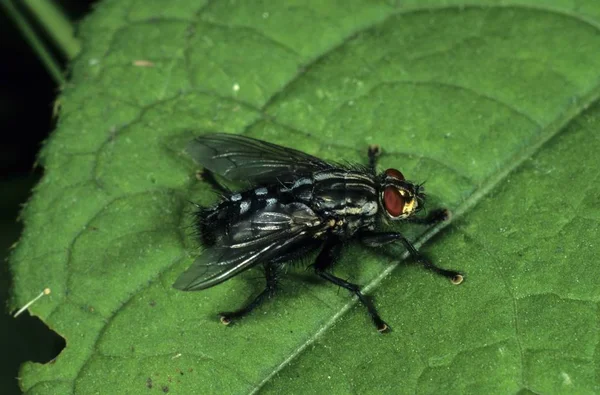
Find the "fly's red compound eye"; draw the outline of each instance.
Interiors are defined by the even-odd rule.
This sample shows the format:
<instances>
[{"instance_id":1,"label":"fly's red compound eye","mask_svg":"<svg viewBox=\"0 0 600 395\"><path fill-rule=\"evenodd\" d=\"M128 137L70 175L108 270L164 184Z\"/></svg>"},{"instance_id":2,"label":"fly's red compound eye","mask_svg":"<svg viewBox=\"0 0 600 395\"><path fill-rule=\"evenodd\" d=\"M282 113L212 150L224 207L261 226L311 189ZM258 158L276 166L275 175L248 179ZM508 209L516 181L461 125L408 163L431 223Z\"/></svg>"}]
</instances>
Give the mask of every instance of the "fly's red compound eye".
<instances>
[{"instance_id":1,"label":"fly's red compound eye","mask_svg":"<svg viewBox=\"0 0 600 395\"><path fill-rule=\"evenodd\" d=\"M405 178L402 173L399 170L391 168L389 169L388 169L384 172L386 176L397 179L398 180L403 181L406 179Z\"/></svg>"},{"instance_id":2,"label":"fly's red compound eye","mask_svg":"<svg viewBox=\"0 0 600 395\"><path fill-rule=\"evenodd\" d=\"M400 216L403 212L405 204L405 200L397 188L392 186L389 186L384 189L383 198L384 205L386 210L390 216L395 217Z\"/></svg>"}]
</instances>

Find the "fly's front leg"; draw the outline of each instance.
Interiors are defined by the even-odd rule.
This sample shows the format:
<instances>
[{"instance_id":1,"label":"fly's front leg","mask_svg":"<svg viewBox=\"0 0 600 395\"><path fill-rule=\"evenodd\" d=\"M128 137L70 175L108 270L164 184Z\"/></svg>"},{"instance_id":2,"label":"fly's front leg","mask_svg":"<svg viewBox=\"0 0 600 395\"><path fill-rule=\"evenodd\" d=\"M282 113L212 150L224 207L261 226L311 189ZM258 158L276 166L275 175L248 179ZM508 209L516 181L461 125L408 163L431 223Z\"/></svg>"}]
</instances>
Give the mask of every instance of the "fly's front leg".
<instances>
[{"instance_id":1,"label":"fly's front leg","mask_svg":"<svg viewBox=\"0 0 600 395\"><path fill-rule=\"evenodd\" d=\"M319 254L314 265L315 272L322 278L348 290L356 295L364 306L366 307L370 316L379 332L387 332L390 328L380 317L375 307L369 298L368 298L360 291L360 287L356 284L350 283L325 271L332 266L340 252L342 244L338 239L330 238L325 244L322 250Z\"/></svg>"},{"instance_id":2,"label":"fly's front leg","mask_svg":"<svg viewBox=\"0 0 600 395\"><path fill-rule=\"evenodd\" d=\"M396 232L364 232L359 235L361 242L370 247L377 247L399 241L403 244L413 258L427 269L432 271L449 279L455 285L461 284L464 278L462 274L458 272L437 267L417 251L413 245L401 234Z\"/></svg>"},{"instance_id":3,"label":"fly's front leg","mask_svg":"<svg viewBox=\"0 0 600 395\"><path fill-rule=\"evenodd\" d=\"M249 313L266 299L272 297L277 289L278 269L275 264L267 263L264 266L266 281L266 288L246 306L238 310L231 312L225 312L219 313L222 324L228 325L235 319L241 318Z\"/></svg>"},{"instance_id":4,"label":"fly's front leg","mask_svg":"<svg viewBox=\"0 0 600 395\"><path fill-rule=\"evenodd\" d=\"M441 208L443 209L437 209L432 211L425 217L409 217L403 221L414 224L427 225L434 225L441 222L448 220L451 216L451 212L447 209Z\"/></svg>"},{"instance_id":5,"label":"fly's front leg","mask_svg":"<svg viewBox=\"0 0 600 395\"><path fill-rule=\"evenodd\" d=\"M369 145L368 151L369 167L369 168L372 174L376 176L376 167L378 158L381 154L381 149L379 145Z\"/></svg>"}]
</instances>

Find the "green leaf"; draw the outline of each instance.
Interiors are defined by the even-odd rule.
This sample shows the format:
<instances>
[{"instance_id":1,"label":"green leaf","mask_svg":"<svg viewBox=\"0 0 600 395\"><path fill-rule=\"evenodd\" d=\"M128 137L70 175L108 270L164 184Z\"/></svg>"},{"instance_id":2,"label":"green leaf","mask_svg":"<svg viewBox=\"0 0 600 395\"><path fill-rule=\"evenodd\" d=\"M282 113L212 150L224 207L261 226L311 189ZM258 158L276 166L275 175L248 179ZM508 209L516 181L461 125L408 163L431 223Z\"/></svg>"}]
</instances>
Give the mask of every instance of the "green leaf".
<instances>
[{"instance_id":1,"label":"green leaf","mask_svg":"<svg viewBox=\"0 0 600 395\"><path fill-rule=\"evenodd\" d=\"M67 347L51 365L26 364L21 371L21 386L30 393L141 393L149 389L186 393L248 392L287 393L363 392L426 393L590 393L599 391L598 263L600 115L600 3L593 1L481 1L323 2L187 2L103 1L79 28L84 50L73 64L72 82L60 95L62 110L57 129L41 154L45 175L23 213L26 230L10 261L14 275L14 306L20 306L48 286L53 292L29 309L67 340ZM190 200L210 205L215 195L195 177L196 167L182 150L186 140L208 131L243 133L331 159L365 162L367 145L379 142L385 151L380 168L397 167L412 180L426 180L432 206L445 205L456 213L450 223L422 234L410 228L434 263L466 273L466 282L458 287L418 267L398 263L403 249L396 249L397 259L357 246L348 248L337 266L336 274L366 286L393 332L384 336L375 332L364 309L345 292L318 281L299 281L311 275L300 270L285 279L283 292L233 327L221 326L215 313L240 306L263 285L253 270L222 285L195 294L171 289L171 284L199 252L189 229Z\"/></svg>"}]
</instances>

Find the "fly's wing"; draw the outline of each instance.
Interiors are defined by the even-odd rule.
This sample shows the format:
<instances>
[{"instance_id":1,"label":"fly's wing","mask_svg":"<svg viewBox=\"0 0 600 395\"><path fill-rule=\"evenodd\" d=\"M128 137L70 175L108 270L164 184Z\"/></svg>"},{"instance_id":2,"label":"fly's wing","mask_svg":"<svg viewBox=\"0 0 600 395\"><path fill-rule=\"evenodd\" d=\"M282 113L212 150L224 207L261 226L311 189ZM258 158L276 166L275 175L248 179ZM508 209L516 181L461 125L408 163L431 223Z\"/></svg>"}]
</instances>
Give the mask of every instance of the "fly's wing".
<instances>
[{"instance_id":1,"label":"fly's wing","mask_svg":"<svg viewBox=\"0 0 600 395\"><path fill-rule=\"evenodd\" d=\"M276 203L252 215L247 219L238 222L232 225L228 236L221 245L209 248L193 263L191 267L178 278L172 287L187 291L201 290L214 286L259 263L266 262L279 256L308 240L327 227L313 211L304 204L294 203L285 205Z\"/></svg>"},{"instance_id":2,"label":"fly's wing","mask_svg":"<svg viewBox=\"0 0 600 395\"><path fill-rule=\"evenodd\" d=\"M296 177L309 174L318 170L332 169L333 165L315 157L293 149L280 146L259 140L237 135L223 134L208 134L196 138L190 142L186 148L187 153L197 162L207 169L232 181L247 181L253 183L269 183L279 181L283 182L292 180Z\"/></svg>"}]
</instances>

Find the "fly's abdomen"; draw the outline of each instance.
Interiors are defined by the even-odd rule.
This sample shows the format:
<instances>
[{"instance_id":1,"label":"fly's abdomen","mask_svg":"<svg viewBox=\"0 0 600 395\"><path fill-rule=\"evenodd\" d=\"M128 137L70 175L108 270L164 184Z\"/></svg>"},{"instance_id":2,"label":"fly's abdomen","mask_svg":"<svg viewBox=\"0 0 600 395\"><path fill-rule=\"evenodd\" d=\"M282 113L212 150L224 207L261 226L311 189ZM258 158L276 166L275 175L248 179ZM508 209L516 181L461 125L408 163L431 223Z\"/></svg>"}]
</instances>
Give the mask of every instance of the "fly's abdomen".
<instances>
[{"instance_id":1,"label":"fly's abdomen","mask_svg":"<svg viewBox=\"0 0 600 395\"><path fill-rule=\"evenodd\" d=\"M194 214L195 220L194 222L197 234L201 239L204 245L208 246L212 246L216 244L217 236L221 223L219 219L220 213L216 207L200 207Z\"/></svg>"},{"instance_id":2,"label":"fly's abdomen","mask_svg":"<svg viewBox=\"0 0 600 395\"><path fill-rule=\"evenodd\" d=\"M238 222L267 207L278 203L283 204L289 204L293 198L279 187L268 187L259 187L225 196L224 195L221 202L211 207L205 208L200 208L196 213L198 228L198 232L203 242L207 245L214 245L222 238L227 236L232 226Z\"/></svg>"}]
</instances>

